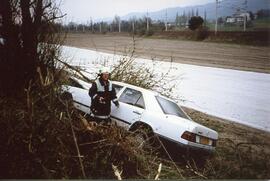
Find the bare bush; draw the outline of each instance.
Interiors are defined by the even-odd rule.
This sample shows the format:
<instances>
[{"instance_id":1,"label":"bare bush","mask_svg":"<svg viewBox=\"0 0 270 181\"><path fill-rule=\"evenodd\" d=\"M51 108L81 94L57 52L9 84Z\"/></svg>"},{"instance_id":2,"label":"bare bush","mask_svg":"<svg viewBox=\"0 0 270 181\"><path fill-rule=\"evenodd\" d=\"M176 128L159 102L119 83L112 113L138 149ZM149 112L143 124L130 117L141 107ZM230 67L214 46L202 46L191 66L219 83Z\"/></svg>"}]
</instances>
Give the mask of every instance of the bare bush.
<instances>
[{"instance_id":1,"label":"bare bush","mask_svg":"<svg viewBox=\"0 0 270 181\"><path fill-rule=\"evenodd\" d=\"M159 61L154 60L154 58L147 63L137 60L134 54L136 50L136 42L133 36L133 45L132 49L120 58L118 62L112 65L111 79L116 81L120 81L147 89L153 90L158 92L163 95L179 100L180 98L176 96L175 92L174 92L177 82L181 80L180 77L180 73L178 76L172 75L173 67L173 59L171 56L170 65L165 73L162 72L159 66L161 65ZM106 67L106 62L105 65Z\"/></svg>"},{"instance_id":2,"label":"bare bush","mask_svg":"<svg viewBox=\"0 0 270 181\"><path fill-rule=\"evenodd\" d=\"M0 141L1 148L0 157L0 161L3 166L0 178L26 179L33 178L102 178L115 178L115 171L112 166L116 166L122 178L154 178L157 169L156 164L159 162L163 162L150 152L146 152L139 147L137 145L134 135L114 125L108 126L94 124L93 122L88 123L85 117L73 107L73 103L68 100L63 99L61 95L61 83L54 76L62 73L50 71L44 76L39 72L39 82L30 83L24 94L20 99L5 98L1 97L0 122L0 130L1 134ZM172 174L175 179L178 175L172 171L171 163L164 161L164 165L162 172L163 176L169 178Z\"/></svg>"}]
</instances>

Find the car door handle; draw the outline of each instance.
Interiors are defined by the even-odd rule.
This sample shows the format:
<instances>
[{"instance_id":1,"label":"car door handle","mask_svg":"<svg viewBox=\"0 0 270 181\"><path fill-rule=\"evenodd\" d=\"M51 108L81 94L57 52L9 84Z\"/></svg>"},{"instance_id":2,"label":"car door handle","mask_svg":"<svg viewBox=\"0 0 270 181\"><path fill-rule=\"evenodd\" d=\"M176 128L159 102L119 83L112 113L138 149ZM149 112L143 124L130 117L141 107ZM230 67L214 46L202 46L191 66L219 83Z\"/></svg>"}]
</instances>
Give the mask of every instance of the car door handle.
<instances>
[{"instance_id":1,"label":"car door handle","mask_svg":"<svg viewBox=\"0 0 270 181\"><path fill-rule=\"evenodd\" d=\"M140 115L143 114L141 112L137 111L133 111L133 113Z\"/></svg>"}]
</instances>

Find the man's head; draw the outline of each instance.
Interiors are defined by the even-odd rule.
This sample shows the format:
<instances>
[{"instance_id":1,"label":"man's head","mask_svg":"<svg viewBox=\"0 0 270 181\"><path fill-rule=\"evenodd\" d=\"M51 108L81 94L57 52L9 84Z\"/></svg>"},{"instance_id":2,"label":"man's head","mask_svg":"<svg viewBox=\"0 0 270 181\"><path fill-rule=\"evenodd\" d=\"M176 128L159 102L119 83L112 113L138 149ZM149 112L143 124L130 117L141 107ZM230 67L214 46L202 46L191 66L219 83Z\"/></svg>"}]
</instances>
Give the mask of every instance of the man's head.
<instances>
[{"instance_id":1,"label":"man's head","mask_svg":"<svg viewBox=\"0 0 270 181\"><path fill-rule=\"evenodd\" d=\"M102 67L104 68L100 69L99 73L101 78L105 81L107 81L109 78L110 73L110 69L107 67Z\"/></svg>"}]
</instances>

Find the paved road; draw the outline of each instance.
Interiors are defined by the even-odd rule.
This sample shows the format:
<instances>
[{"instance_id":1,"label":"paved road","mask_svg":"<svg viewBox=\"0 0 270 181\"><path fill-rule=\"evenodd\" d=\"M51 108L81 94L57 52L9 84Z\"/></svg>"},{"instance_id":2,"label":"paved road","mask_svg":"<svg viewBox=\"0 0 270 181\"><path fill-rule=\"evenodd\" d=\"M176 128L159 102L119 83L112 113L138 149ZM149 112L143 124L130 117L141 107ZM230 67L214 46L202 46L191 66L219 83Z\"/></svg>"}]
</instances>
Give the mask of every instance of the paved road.
<instances>
[{"instance_id":1,"label":"paved road","mask_svg":"<svg viewBox=\"0 0 270 181\"><path fill-rule=\"evenodd\" d=\"M181 63L214 67L233 69L240 70L245 70L257 72L270 73L270 47L259 47L230 44L213 43L177 40L156 39L144 38L135 38L135 42L133 41L132 37L128 36L105 35L89 34L68 34L65 44L76 47L90 49L104 52L117 53L117 54L130 53L133 49L133 44L135 43L135 56L150 59L154 58L158 60L166 61L170 61L172 57L174 62Z\"/></svg>"}]
</instances>

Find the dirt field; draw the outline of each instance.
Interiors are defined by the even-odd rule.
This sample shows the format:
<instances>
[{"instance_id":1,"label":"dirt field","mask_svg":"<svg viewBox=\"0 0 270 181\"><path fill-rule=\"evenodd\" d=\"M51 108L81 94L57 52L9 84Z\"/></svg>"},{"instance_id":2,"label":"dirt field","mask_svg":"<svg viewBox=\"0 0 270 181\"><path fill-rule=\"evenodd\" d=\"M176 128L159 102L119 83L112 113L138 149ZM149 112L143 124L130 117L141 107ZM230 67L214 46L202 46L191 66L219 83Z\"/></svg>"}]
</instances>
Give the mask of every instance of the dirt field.
<instances>
[{"instance_id":1,"label":"dirt field","mask_svg":"<svg viewBox=\"0 0 270 181\"><path fill-rule=\"evenodd\" d=\"M203 42L176 40L145 38L135 37L135 56L143 58L148 58L157 60L170 61L172 57L174 62L198 65L233 69L240 70L244 70L257 72L270 73L270 47L260 47L231 44L227 44ZM131 36L111 34L102 35L98 34L78 34L74 33L72 34L68 34L66 40L65 45L67 45L82 48L91 49L104 52L116 53L120 54L132 52L134 42Z\"/></svg>"}]
</instances>

